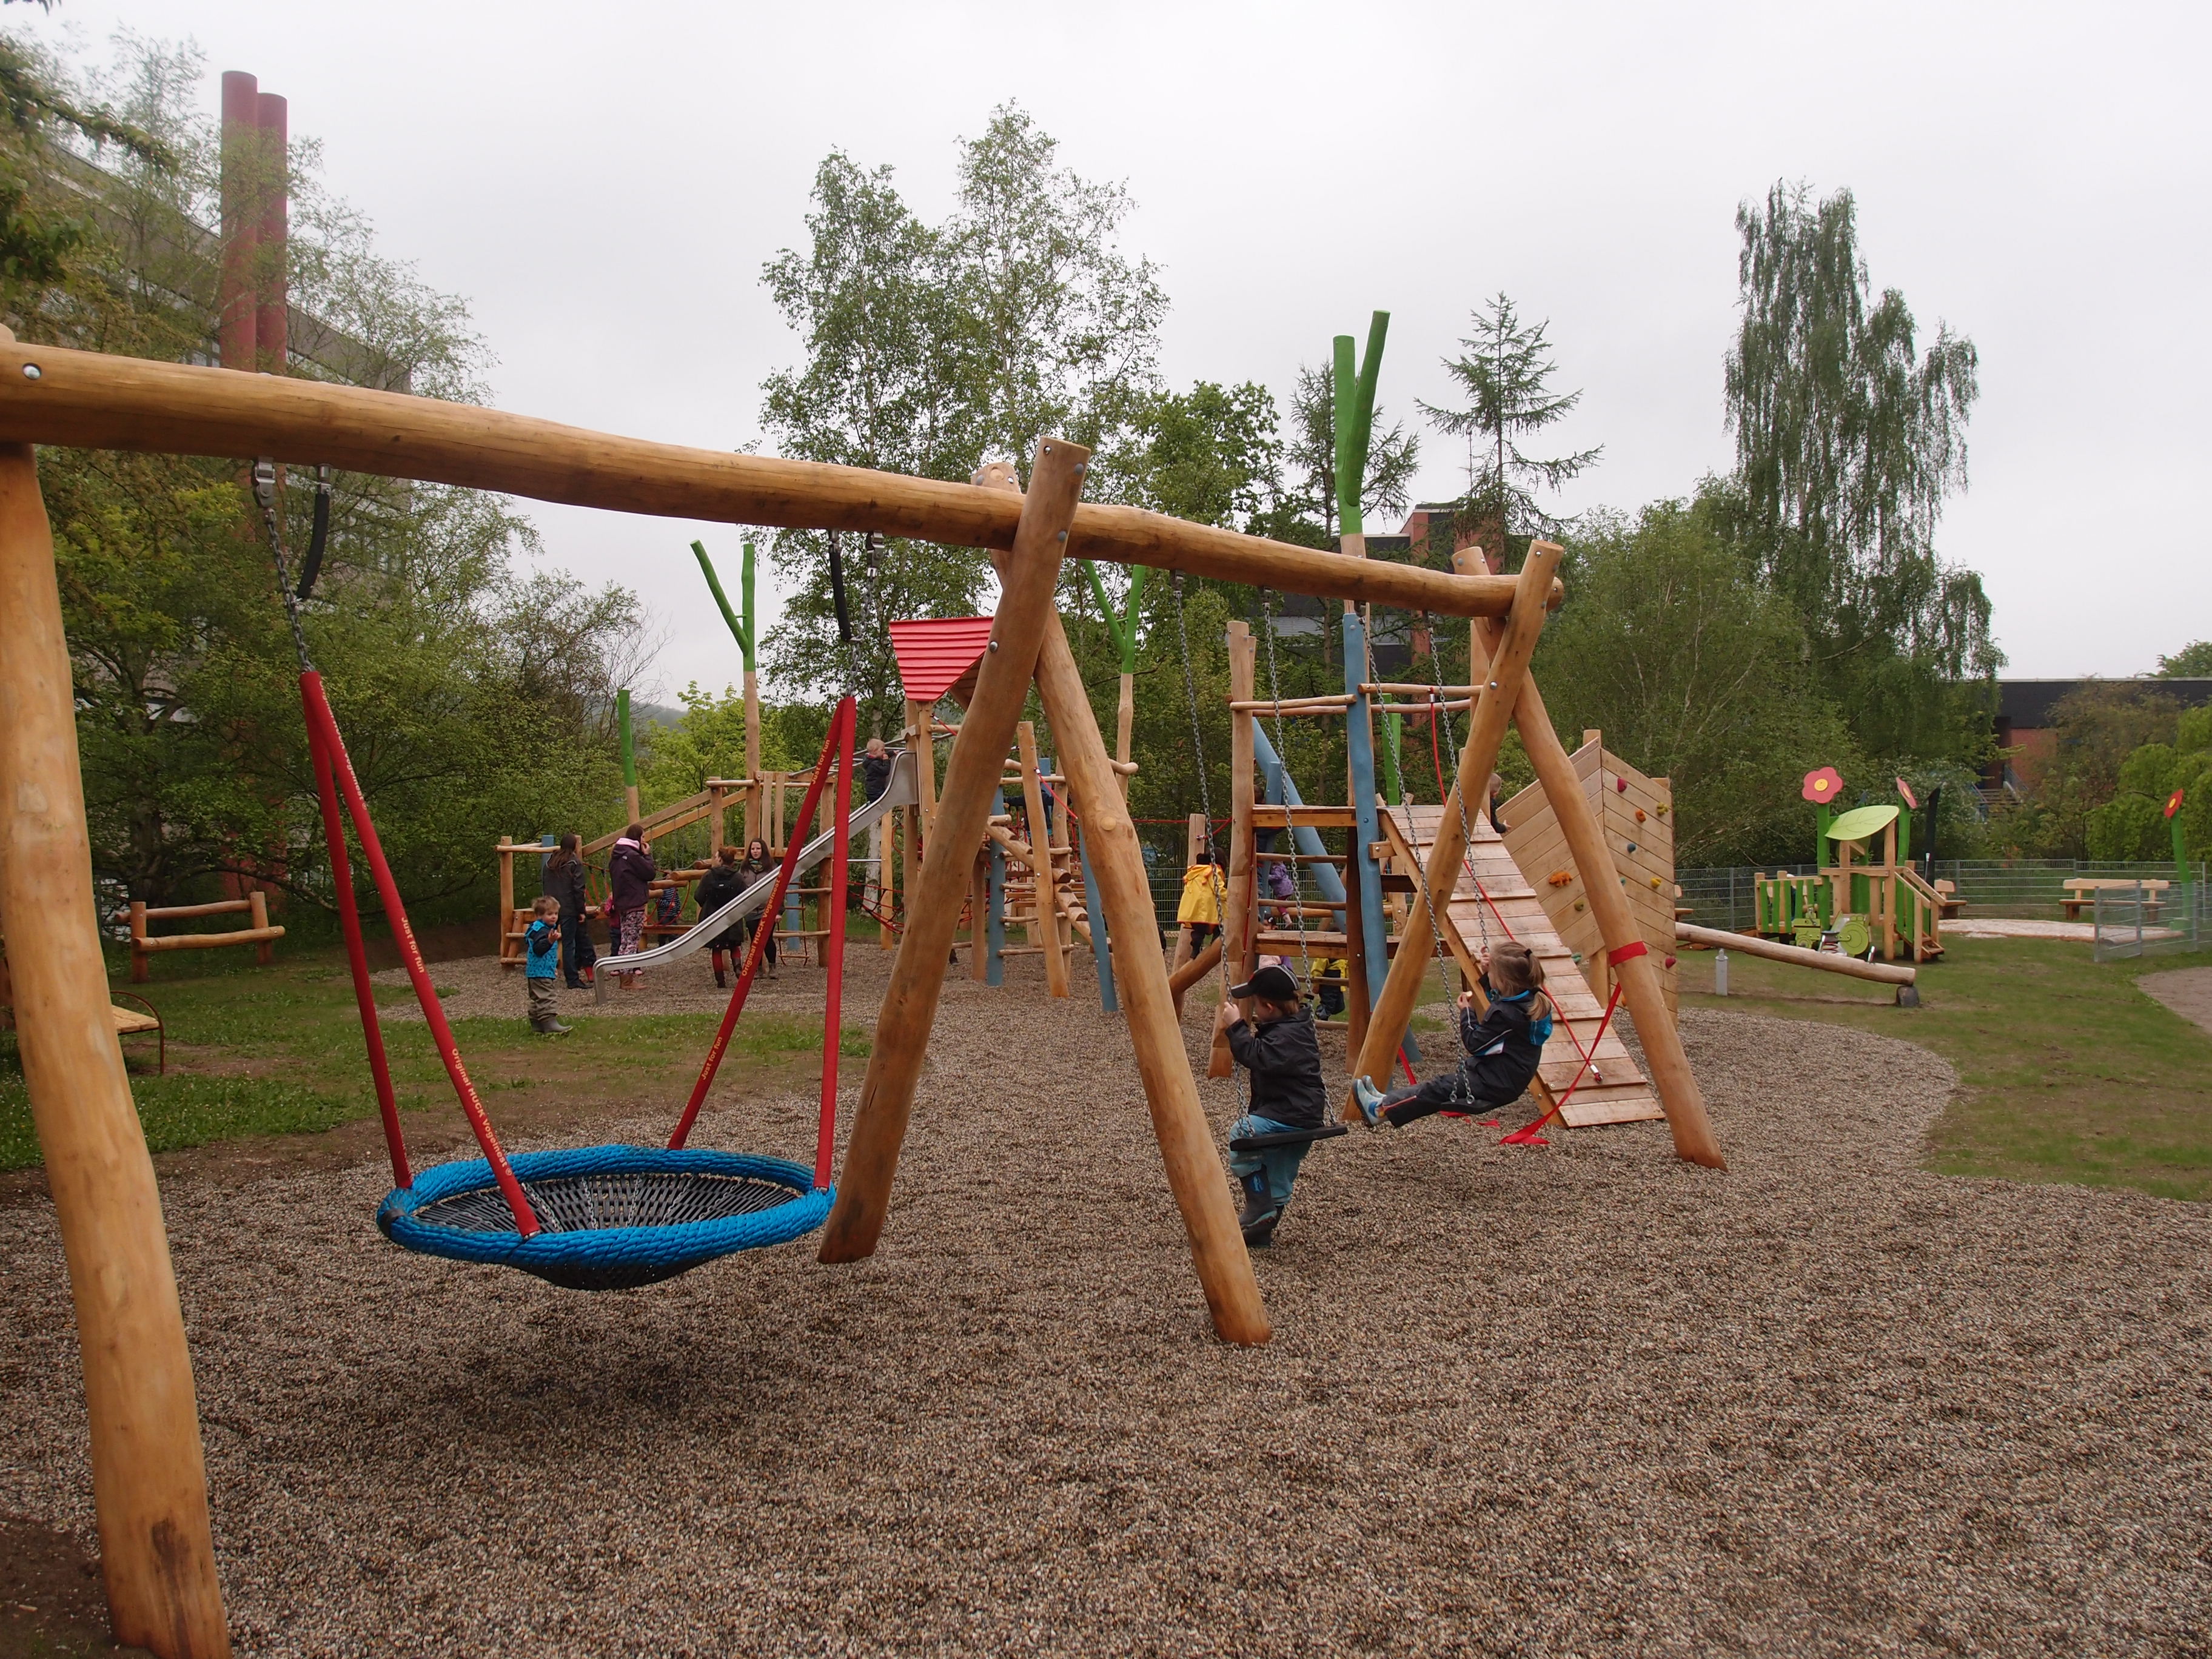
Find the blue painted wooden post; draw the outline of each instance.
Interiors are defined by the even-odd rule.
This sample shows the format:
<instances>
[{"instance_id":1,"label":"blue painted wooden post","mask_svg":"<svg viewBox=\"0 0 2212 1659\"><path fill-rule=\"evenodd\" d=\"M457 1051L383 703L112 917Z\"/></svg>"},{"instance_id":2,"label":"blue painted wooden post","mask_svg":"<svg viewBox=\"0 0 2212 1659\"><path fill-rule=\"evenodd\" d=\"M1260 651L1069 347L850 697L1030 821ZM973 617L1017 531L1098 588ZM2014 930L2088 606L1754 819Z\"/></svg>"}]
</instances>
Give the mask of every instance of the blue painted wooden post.
<instances>
[{"instance_id":1,"label":"blue painted wooden post","mask_svg":"<svg viewBox=\"0 0 2212 1659\"><path fill-rule=\"evenodd\" d=\"M1364 677L1366 657L1363 624L1356 611L1346 611L1342 618L1346 691L1353 700L1346 714L1351 789L1356 821L1351 864L1359 884L1363 940L1358 944L1364 958L1370 1015L1374 1000L1387 979L1389 966L1387 923L1377 865L1370 849L1381 838L1370 721L1366 696L1358 690Z\"/></svg>"},{"instance_id":2,"label":"blue painted wooden post","mask_svg":"<svg viewBox=\"0 0 2212 1659\"><path fill-rule=\"evenodd\" d=\"M1104 910L1088 853L1086 827L1079 823L1074 826L1085 893L1085 905L1099 986L1103 1010L1109 1013L1118 1012L1118 1001L1110 955L1110 946Z\"/></svg>"},{"instance_id":3,"label":"blue painted wooden post","mask_svg":"<svg viewBox=\"0 0 2212 1659\"><path fill-rule=\"evenodd\" d=\"M1005 941L1004 918L1006 877L1006 857L1003 850L994 841L990 846L986 943L988 951L986 983L994 987L1003 985L1004 971L1003 952ZM990 816L997 816L1005 811L1004 793L995 792Z\"/></svg>"},{"instance_id":4,"label":"blue painted wooden post","mask_svg":"<svg viewBox=\"0 0 2212 1659\"><path fill-rule=\"evenodd\" d=\"M1303 798L1267 738L1255 720L1255 756L1261 768L1264 795L1268 804L1304 805ZM1332 864L1312 866L1316 884L1325 901L1341 906L1346 896L1341 878ZM1292 830L1293 848L1297 853L1316 857L1325 855L1326 849L1316 830L1300 824ZM1331 920L1339 932L1346 927L1345 912L1340 908Z\"/></svg>"}]
</instances>

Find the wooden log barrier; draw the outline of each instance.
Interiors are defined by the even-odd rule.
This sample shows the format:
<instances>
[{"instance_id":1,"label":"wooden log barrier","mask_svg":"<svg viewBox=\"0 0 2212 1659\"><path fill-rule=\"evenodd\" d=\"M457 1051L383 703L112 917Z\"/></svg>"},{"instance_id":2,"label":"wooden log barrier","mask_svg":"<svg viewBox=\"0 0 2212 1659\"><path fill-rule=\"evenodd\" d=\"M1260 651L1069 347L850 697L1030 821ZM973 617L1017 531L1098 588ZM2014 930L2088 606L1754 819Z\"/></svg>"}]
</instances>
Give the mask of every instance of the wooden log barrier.
<instances>
[{"instance_id":1,"label":"wooden log barrier","mask_svg":"<svg viewBox=\"0 0 2212 1659\"><path fill-rule=\"evenodd\" d=\"M1704 927L1679 921L1674 925L1676 939L1706 948L1739 951L1743 954L1889 985L1909 986L1917 983L1917 970L1912 965L1864 961L1839 953L1818 951L1759 937Z\"/></svg>"},{"instance_id":2,"label":"wooden log barrier","mask_svg":"<svg viewBox=\"0 0 2212 1659\"><path fill-rule=\"evenodd\" d=\"M101 1564L115 1638L172 1659L212 1659L230 1650L213 1552L193 1378L155 1180L116 1037L100 945L72 695L71 665L60 608L51 535L29 446L0 446L0 913L6 920L21 1060L68 1265L85 1385Z\"/></svg>"},{"instance_id":3,"label":"wooden log barrier","mask_svg":"<svg viewBox=\"0 0 2212 1659\"><path fill-rule=\"evenodd\" d=\"M604 434L485 408L325 382L0 342L0 441L313 464L617 511L726 523L859 531L999 550L1014 546L1022 501L1011 492L848 467L703 450ZM1166 568L1284 592L1357 600L1457 617L1502 614L1513 601L1513 579L1448 573L1384 561L1353 560L1118 506L1078 506L1072 529L1090 559Z\"/></svg>"},{"instance_id":4,"label":"wooden log barrier","mask_svg":"<svg viewBox=\"0 0 2212 1659\"><path fill-rule=\"evenodd\" d=\"M930 848L966 849L981 844L1006 754L1027 698L1048 621L1051 619L1070 524L1090 455L1083 447L1052 438L1041 441L1027 497L1014 501L1020 519L990 638L936 805ZM968 884L970 866L963 853L947 857L933 853L924 859L883 1003L834 1204L818 1254L823 1262L851 1261L872 1255L882 1233L895 1173ZM1007 491L948 484L979 497L1012 498Z\"/></svg>"}]
</instances>

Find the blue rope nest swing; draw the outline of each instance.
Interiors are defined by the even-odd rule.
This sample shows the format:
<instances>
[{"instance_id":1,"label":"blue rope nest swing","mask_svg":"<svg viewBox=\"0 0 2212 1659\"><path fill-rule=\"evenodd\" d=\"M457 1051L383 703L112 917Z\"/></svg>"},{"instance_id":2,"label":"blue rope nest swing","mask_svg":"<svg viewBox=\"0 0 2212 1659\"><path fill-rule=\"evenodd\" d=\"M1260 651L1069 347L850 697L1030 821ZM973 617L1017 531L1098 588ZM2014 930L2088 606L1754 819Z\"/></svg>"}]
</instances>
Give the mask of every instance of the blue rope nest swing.
<instances>
[{"instance_id":1,"label":"blue rope nest swing","mask_svg":"<svg viewBox=\"0 0 2212 1659\"><path fill-rule=\"evenodd\" d=\"M516 1268L565 1288L592 1291L629 1288L660 1281L726 1255L793 1241L823 1225L834 1200L835 1188L816 1188L811 1170L789 1160L742 1153L609 1146L518 1154L507 1160L541 1227L524 1237L487 1158L437 1165L386 1197L377 1212L377 1225L392 1243L423 1254Z\"/></svg>"},{"instance_id":2,"label":"blue rope nest swing","mask_svg":"<svg viewBox=\"0 0 2212 1659\"><path fill-rule=\"evenodd\" d=\"M613 1145L507 1155L501 1149L465 1067L415 940L318 673L304 665L301 688L334 880L397 1185L379 1206L376 1224L390 1242L417 1253L520 1269L562 1287L599 1291L653 1284L730 1254L790 1242L824 1224L836 1195L829 1174L834 1128L846 875L845 854L833 854L823 1084L815 1167L768 1156L690 1149L684 1145L724 1054L764 953L768 930L758 929L717 1033L667 1148ZM371 991L338 805L343 795L436 1045L484 1156L410 1172ZM836 824L848 826L856 706L850 696L840 702L799 818L810 823L836 762ZM796 866L800 842L788 847L769 909L780 910Z\"/></svg>"}]
</instances>

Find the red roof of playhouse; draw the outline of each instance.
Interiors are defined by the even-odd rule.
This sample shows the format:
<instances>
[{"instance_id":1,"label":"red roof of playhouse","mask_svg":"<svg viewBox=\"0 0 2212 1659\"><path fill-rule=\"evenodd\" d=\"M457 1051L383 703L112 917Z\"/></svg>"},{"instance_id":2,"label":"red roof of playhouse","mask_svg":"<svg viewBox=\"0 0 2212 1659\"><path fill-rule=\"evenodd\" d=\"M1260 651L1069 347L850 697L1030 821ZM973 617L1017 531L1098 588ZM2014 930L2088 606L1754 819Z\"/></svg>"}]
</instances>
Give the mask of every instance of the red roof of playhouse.
<instances>
[{"instance_id":1,"label":"red roof of playhouse","mask_svg":"<svg viewBox=\"0 0 2212 1659\"><path fill-rule=\"evenodd\" d=\"M933 705L970 674L987 649L995 618L988 617L893 621L887 624L907 698Z\"/></svg>"}]
</instances>

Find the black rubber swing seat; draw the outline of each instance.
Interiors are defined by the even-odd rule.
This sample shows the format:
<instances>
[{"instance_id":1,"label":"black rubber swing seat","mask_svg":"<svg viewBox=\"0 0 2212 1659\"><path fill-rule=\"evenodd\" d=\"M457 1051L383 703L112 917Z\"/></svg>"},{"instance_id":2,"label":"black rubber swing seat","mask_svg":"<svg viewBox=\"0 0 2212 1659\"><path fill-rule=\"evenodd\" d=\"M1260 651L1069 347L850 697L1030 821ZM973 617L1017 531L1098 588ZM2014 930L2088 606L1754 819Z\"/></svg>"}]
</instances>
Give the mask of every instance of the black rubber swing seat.
<instances>
[{"instance_id":1,"label":"black rubber swing seat","mask_svg":"<svg viewBox=\"0 0 2212 1659\"><path fill-rule=\"evenodd\" d=\"M1340 1121L1315 1128L1291 1130L1237 1137L1229 1141L1230 1150L1238 1152L1250 1152L1291 1146L1307 1144L1346 1134L1349 1129L1348 1124Z\"/></svg>"}]
</instances>

